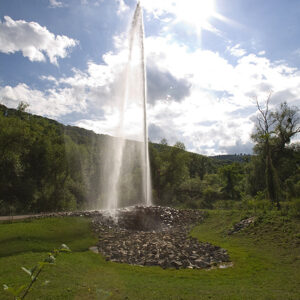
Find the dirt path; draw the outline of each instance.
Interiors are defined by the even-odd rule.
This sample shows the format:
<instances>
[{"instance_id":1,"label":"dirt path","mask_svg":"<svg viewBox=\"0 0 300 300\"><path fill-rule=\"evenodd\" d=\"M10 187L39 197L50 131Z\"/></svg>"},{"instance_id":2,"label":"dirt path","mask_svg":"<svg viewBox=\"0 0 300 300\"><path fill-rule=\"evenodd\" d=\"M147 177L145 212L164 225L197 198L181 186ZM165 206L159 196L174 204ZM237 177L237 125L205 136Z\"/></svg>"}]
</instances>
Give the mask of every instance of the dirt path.
<instances>
[{"instance_id":1,"label":"dirt path","mask_svg":"<svg viewBox=\"0 0 300 300\"><path fill-rule=\"evenodd\" d=\"M26 219L28 218L41 216L43 214L34 214L32 215L24 215L8 216L0 216L0 221L6 221L19 220Z\"/></svg>"}]
</instances>

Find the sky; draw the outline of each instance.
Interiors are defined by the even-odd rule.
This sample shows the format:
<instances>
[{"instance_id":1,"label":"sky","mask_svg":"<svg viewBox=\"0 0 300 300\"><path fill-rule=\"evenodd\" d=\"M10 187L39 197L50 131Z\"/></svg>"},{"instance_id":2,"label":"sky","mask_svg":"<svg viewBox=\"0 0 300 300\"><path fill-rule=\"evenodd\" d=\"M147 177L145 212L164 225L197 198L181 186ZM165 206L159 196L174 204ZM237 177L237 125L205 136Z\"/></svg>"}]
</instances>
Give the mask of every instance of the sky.
<instances>
[{"instance_id":1,"label":"sky","mask_svg":"<svg viewBox=\"0 0 300 300\"><path fill-rule=\"evenodd\" d=\"M290 106L300 107L300 0L143 0L145 36L145 47L148 99L148 125L149 139L155 143L165 138L171 146L178 141L184 142L187 150L207 155L243 153L251 153L253 145L250 136L253 131L257 115L256 98L262 106L266 98L272 92L270 105L273 110L285 100ZM0 0L0 103L15 109L22 100L29 104L28 112L51 118L63 123L93 130L98 133L113 134L116 122L112 100L119 88L119 76L122 71L128 31L136 5L136 0Z\"/></svg>"}]
</instances>

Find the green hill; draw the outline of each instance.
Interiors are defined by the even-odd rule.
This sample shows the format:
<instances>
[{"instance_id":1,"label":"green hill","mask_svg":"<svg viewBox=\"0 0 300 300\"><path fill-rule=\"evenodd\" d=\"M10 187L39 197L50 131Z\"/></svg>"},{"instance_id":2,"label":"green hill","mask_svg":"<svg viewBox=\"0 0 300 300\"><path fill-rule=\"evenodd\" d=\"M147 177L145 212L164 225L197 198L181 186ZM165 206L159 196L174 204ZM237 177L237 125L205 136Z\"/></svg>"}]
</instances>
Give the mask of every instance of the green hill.
<instances>
[{"instance_id":1,"label":"green hill","mask_svg":"<svg viewBox=\"0 0 300 300\"><path fill-rule=\"evenodd\" d=\"M107 135L97 134L92 131L73 126L66 126L56 121L27 113L21 109L10 109L0 104L0 215L70 210L99 208L106 198L99 183L105 176L105 148L115 138ZM149 150L151 170L153 204L195 208L223 208L234 207L239 209L256 207L267 209L272 208L272 203L266 200L266 159L262 142L256 145L258 151L256 155L222 155L210 157L186 151L183 143L179 142L172 146L163 143L149 143ZM274 144L272 173L277 183L276 188L279 201L286 207L293 201L292 207L298 206L300 194L300 148L298 143L277 148L275 137L271 140ZM138 203L143 196L141 181L141 167L137 159L131 171L122 171L120 185L122 189L120 203L122 207ZM138 157L139 142L127 140L125 145L124 162L130 157ZM134 182L135 186L130 188L127 182Z\"/></svg>"},{"instance_id":2,"label":"green hill","mask_svg":"<svg viewBox=\"0 0 300 300\"><path fill-rule=\"evenodd\" d=\"M99 186L104 157L104 146L111 137L107 135L97 134L92 131L73 126L66 126L56 121L19 110L11 109L0 104L0 151L1 155L0 166L0 214L82 209L94 207L101 197ZM179 148L160 144L150 143L151 168L154 199L155 203L161 204L174 202L174 186L179 186L181 182L187 178L199 177L203 179L205 173L215 173L218 165L214 160L204 156L188 152ZM134 151L132 145L138 142L127 141L128 151Z\"/></svg>"}]
</instances>

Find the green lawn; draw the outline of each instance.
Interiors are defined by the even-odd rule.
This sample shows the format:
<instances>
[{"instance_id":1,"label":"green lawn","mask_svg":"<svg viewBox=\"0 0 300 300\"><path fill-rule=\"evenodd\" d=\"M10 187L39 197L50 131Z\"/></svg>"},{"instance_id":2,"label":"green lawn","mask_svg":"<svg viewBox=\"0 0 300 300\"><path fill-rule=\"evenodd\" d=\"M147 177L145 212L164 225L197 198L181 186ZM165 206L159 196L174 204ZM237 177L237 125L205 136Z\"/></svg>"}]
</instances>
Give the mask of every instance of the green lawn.
<instances>
[{"instance_id":1,"label":"green lawn","mask_svg":"<svg viewBox=\"0 0 300 300\"><path fill-rule=\"evenodd\" d=\"M191 234L203 241L208 241L221 246L227 249L234 264L233 268L208 270L164 270L158 267L143 267L107 262L101 256L88 251L89 246L96 245L96 240L89 228L90 219L80 218L51 218L8 224L0 224L0 284L7 284L13 286L21 285L28 280L28 276L21 270L21 266L30 267L47 256L47 252L63 243L67 244L72 250L72 254L60 254L55 265L46 267L38 282L29 295L28 299L300 299L300 265L299 236L296 231L300 229L298 221L285 220L279 217L268 219L244 232L228 237L225 233L231 226L233 222L239 220L241 216L239 212L221 211L211 211L204 223L194 228ZM1 290L0 299L12 299ZM46 287L41 285L47 278L50 282Z\"/></svg>"}]
</instances>

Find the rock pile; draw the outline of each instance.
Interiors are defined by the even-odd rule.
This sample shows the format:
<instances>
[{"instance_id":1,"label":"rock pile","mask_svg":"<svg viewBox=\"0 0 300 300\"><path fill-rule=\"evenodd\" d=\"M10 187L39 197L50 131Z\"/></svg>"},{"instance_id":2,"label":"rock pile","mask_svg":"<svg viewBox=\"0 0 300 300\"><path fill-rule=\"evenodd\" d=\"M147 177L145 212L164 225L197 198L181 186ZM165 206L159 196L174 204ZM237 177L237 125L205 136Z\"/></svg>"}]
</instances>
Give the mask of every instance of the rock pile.
<instances>
[{"instance_id":1,"label":"rock pile","mask_svg":"<svg viewBox=\"0 0 300 300\"><path fill-rule=\"evenodd\" d=\"M200 243L197 239L188 237L188 233L191 226L202 221L204 217L204 213L196 210L179 210L167 207L135 207L134 209L128 210L119 210L116 219L110 216L100 215L96 216L93 220L93 230L99 234L98 250L105 256L107 260L145 266L156 265L166 268L208 268L230 260L226 250L208 243Z\"/></svg>"},{"instance_id":2,"label":"rock pile","mask_svg":"<svg viewBox=\"0 0 300 300\"><path fill-rule=\"evenodd\" d=\"M251 218L247 218L242 220L234 225L233 228L232 228L228 231L228 235L230 235L238 232L246 228L251 224L254 223L255 219L255 217L249 217Z\"/></svg>"},{"instance_id":3,"label":"rock pile","mask_svg":"<svg viewBox=\"0 0 300 300\"><path fill-rule=\"evenodd\" d=\"M34 215L28 215L28 218L32 219L36 219L54 217L89 217L102 216L103 214L104 213L98 210L93 210L95 211L82 211L64 212L59 212L45 213L41 213Z\"/></svg>"}]
</instances>

